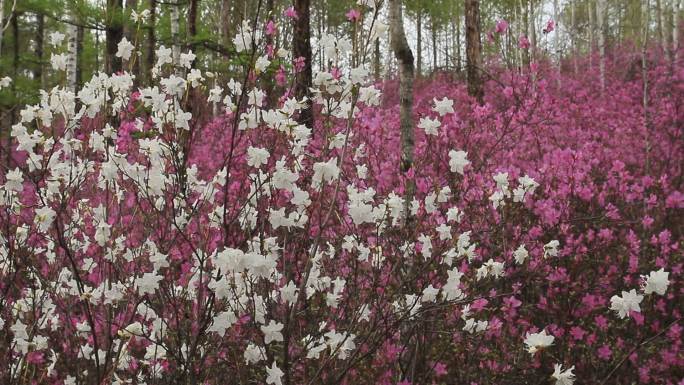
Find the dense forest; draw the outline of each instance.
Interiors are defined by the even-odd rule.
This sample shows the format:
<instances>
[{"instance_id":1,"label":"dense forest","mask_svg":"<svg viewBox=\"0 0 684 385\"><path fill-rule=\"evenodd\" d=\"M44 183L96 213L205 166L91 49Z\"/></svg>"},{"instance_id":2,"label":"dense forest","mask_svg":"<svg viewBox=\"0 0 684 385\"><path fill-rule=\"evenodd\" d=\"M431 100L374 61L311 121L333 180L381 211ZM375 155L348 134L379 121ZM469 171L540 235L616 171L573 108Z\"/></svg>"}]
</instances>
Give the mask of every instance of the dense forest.
<instances>
[{"instance_id":1,"label":"dense forest","mask_svg":"<svg viewBox=\"0 0 684 385\"><path fill-rule=\"evenodd\" d=\"M293 3L271 0L194 0L175 2L148 0L69 1L47 0L2 0L1 73L14 79L11 90L2 93L3 114L12 114L12 106L35 103L39 97L38 90L66 82L71 88L77 88L99 71L110 74L125 69L135 76L137 86L150 83L155 62L155 50L161 46L172 48L174 60L178 61L180 52L191 51L197 56L192 66L215 74L218 83L224 82L240 73L249 58L236 50L235 38L243 24L271 20L277 32L272 43L274 49L292 50L309 55L313 72L324 68L329 60L324 49L301 49L302 46L319 46L318 42L330 36L347 35L360 28L354 13L355 1L301 0ZM621 1L599 0L573 1L476 1L469 6L477 9L475 18L468 17L469 2L450 0L405 0L403 16L408 41L415 58L415 75L427 77L443 71L461 76L466 66L466 41L469 28L484 42L493 39L501 19L512 28L495 44L482 44L476 55L485 59L495 56L504 59L508 68L519 68L542 56L578 72L577 61L579 56L629 43L639 47L646 41L657 42L667 54L675 54L678 43L677 25L680 19L680 0ZM397 67L387 35L375 40L373 50L362 58L360 50L356 49L352 62L366 61L376 79L391 77ZM122 37L135 45L135 52L124 63L116 54ZM56 71L49 60L54 52L65 56L67 72ZM388 10L380 10L378 20L388 23ZM287 11L293 10L298 16L295 23L288 22ZM559 27L546 33L546 24L555 20ZM366 15L360 22L368 26L373 18ZM530 50L517 49L520 44L529 44ZM279 67L272 65L266 70L275 72Z\"/></svg>"}]
</instances>

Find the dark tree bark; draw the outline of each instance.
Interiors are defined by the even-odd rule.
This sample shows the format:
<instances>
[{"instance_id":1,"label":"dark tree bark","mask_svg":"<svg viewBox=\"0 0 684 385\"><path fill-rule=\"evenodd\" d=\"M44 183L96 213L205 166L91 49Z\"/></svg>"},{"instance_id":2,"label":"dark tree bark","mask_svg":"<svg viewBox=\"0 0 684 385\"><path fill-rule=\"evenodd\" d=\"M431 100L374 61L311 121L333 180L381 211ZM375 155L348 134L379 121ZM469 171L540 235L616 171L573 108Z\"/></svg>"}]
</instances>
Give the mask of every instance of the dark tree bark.
<instances>
[{"instance_id":1,"label":"dark tree bark","mask_svg":"<svg viewBox=\"0 0 684 385\"><path fill-rule=\"evenodd\" d=\"M83 77L83 50L84 44L85 30L83 25L77 26L76 47L77 56L76 67L76 83L77 89L82 85Z\"/></svg>"},{"instance_id":2,"label":"dark tree bark","mask_svg":"<svg viewBox=\"0 0 684 385\"><path fill-rule=\"evenodd\" d=\"M374 60L373 64L374 72L374 79L379 80L381 76L381 62L380 39L376 39L374 45Z\"/></svg>"},{"instance_id":3,"label":"dark tree bark","mask_svg":"<svg viewBox=\"0 0 684 385\"><path fill-rule=\"evenodd\" d=\"M43 68L44 46L45 22L45 16L41 13L36 13L36 37L35 54L37 63L36 64L33 71L33 76L36 80L40 88L43 89Z\"/></svg>"},{"instance_id":4,"label":"dark tree bark","mask_svg":"<svg viewBox=\"0 0 684 385\"><path fill-rule=\"evenodd\" d=\"M188 17L188 32L189 38L188 47L192 49L194 47L195 39L197 32L197 15L199 3L200 0L190 0L189 6Z\"/></svg>"},{"instance_id":5,"label":"dark tree bark","mask_svg":"<svg viewBox=\"0 0 684 385\"><path fill-rule=\"evenodd\" d=\"M123 37L123 27L121 21L121 14L123 10L123 4L122 0L107 0L107 20L105 37L106 43L105 68L105 72L109 74L115 73L121 71L122 65L121 58L116 57L115 55L118 49L118 44Z\"/></svg>"},{"instance_id":6,"label":"dark tree bark","mask_svg":"<svg viewBox=\"0 0 684 385\"><path fill-rule=\"evenodd\" d=\"M470 95L476 98L481 102L483 98L483 86L480 72L481 66L481 51L480 28L479 0L465 0L466 47L466 70L468 87L468 91Z\"/></svg>"},{"instance_id":7,"label":"dark tree bark","mask_svg":"<svg viewBox=\"0 0 684 385\"><path fill-rule=\"evenodd\" d=\"M437 48L438 50L437 43L437 27L435 22L434 19L431 19L431 26L432 24L431 32L433 55L433 71L436 71L438 68L438 53Z\"/></svg>"},{"instance_id":8,"label":"dark tree bark","mask_svg":"<svg viewBox=\"0 0 684 385\"><path fill-rule=\"evenodd\" d=\"M310 0L294 0L294 8L298 16L295 22L294 30L293 49L293 57L296 59L300 57L304 59L305 65L302 71L298 72L296 76L295 87L295 96L299 99L306 97L308 99L308 106L300 111L299 119L299 123L311 128L313 128L314 120L310 88L312 84L312 51L310 41Z\"/></svg>"},{"instance_id":9,"label":"dark tree bark","mask_svg":"<svg viewBox=\"0 0 684 385\"><path fill-rule=\"evenodd\" d=\"M231 0L221 0L221 20L220 31L223 44L227 47L232 43L232 25L231 21L235 19L231 9Z\"/></svg>"}]
</instances>

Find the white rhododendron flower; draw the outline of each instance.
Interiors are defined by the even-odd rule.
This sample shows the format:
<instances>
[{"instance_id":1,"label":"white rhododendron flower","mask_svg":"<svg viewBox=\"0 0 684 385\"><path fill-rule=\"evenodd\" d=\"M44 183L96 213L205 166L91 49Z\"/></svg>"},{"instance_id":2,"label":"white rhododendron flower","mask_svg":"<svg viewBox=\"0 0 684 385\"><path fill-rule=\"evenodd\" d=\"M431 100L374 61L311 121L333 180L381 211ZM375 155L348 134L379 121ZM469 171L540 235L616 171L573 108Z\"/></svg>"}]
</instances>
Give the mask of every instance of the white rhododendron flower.
<instances>
[{"instance_id":1,"label":"white rhododendron flower","mask_svg":"<svg viewBox=\"0 0 684 385\"><path fill-rule=\"evenodd\" d=\"M516 263L521 264L523 264L527 258L528 258L529 254L524 245L520 245L514 252L514 256Z\"/></svg>"},{"instance_id":2,"label":"white rhododendron flower","mask_svg":"<svg viewBox=\"0 0 684 385\"><path fill-rule=\"evenodd\" d=\"M124 60L129 60L134 49L134 47L132 43L130 43L125 37L118 43L117 47L117 51L115 55L116 57L120 57Z\"/></svg>"},{"instance_id":3,"label":"white rhododendron flower","mask_svg":"<svg viewBox=\"0 0 684 385\"><path fill-rule=\"evenodd\" d=\"M449 153L450 160L449 163L451 172L460 173L458 174L464 175L464 168L470 164L470 162L467 158L467 152L461 151L451 150Z\"/></svg>"},{"instance_id":4,"label":"white rhododendron flower","mask_svg":"<svg viewBox=\"0 0 684 385\"><path fill-rule=\"evenodd\" d=\"M6 76L0 79L0 89L8 87L11 84L12 80L10 77Z\"/></svg>"},{"instance_id":5,"label":"white rhododendron flower","mask_svg":"<svg viewBox=\"0 0 684 385\"><path fill-rule=\"evenodd\" d=\"M572 373L575 367L573 366L566 370L562 370L562 364L554 364L554 372L551 377L555 380L555 385L572 385L575 379L575 375Z\"/></svg>"},{"instance_id":6,"label":"white rhododendron flower","mask_svg":"<svg viewBox=\"0 0 684 385\"><path fill-rule=\"evenodd\" d=\"M449 113L454 113L453 106L453 101L445 97L441 100L436 99L438 98L433 98L434 105L432 109L432 110L436 112L441 116L443 116Z\"/></svg>"},{"instance_id":7,"label":"white rhododendron flower","mask_svg":"<svg viewBox=\"0 0 684 385\"><path fill-rule=\"evenodd\" d=\"M543 253L544 258L551 257L557 257L559 253L558 247L560 244L558 240L551 240L551 241L544 245L543 250L544 248L544 255Z\"/></svg>"},{"instance_id":8,"label":"white rhododendron flower","mask_svg":"<svg viewBox=\"0 0 684 385\"><path fill-rule=\"evenodd\" d=\"M283 341L283 337L282 332L284 325L273 320L271 320L268 325L264 325L260 327L261 330L264 334L265 343L268 344L272 342L279 342Z\"/></svg>"},{"instance_id":9,"label":"white rhododendron flower","mask_svg":"<svg viewBox=\"0 0 684 385\"><path fill-rule=\"evenodd\" d=\"M525 338L524 343L527 347L527 351L531 354L535 354L539 350L546 348L552 345L554 341L554 336L546 334L546 330L542 330L541 332L537 333L527 333Z\"/></svg>"},{"instance_id":10,"label":"white rhododendron flower","mask_svg":"<svg viewBox=\"0 0 684 385\"><path fill-rule=\"evenodd\" d=\"M664 271L664 268L662 268L657 271L650 272L648 276L642 276L642 279L645 281L643 289L645 294L649 294L656 293L659 295L664 295L666 291L669 284L669 272Z\"/></svg>"},{"instance_id":11,"label":"white rhododendron flower","mask_svg":"<svg viewBox=\"0 0 684 385\"><path fill-rule=\"evenodd\" d=\"M425 117L420 119L420 124L419 122L418 127L424 129L427 135L434 135L434 136L438 135L438 130L441 124L439 120L430 118L429 117Z\"/></svg>"},{"instance_id":12,"label":"white rhododendron flower","mask_svg":"<svg viewBox=\"0 0 684 385\"><path fill-rule=\"evenodd\" d=\"M611 310L617 311L619 318L624 318L628 316L630 311L640 312L640 304L644 297L645 296L637 294L636 289L632 289L628 292L626 291L622 291L622 296L614 295L611 299Z\"/></svg>"},{"instance_id":13,"label":"white rhododendron flower","mask_svg":"<svg viewBox=\"0 0 684 385\"><path fill-rule=\"evenodd\" d=\"M250 146L247 151L247 164L252 167L259 168L263 165L267 163L270 156L268 150L262 148L258 148Z\"/></svg>"},{"instance_id":14,"label":"white rhododendron flower","mask_svg":"<svg viewBox=\"0 0 684 385\"><path fill-rule=\"evenodd\" d=\"M266 368L267 375L266 382L267 384L278 385L282 385L282 378L284 373L277 365L275 361L273 361L271 366Z\"/></svg>"}]
</instances>

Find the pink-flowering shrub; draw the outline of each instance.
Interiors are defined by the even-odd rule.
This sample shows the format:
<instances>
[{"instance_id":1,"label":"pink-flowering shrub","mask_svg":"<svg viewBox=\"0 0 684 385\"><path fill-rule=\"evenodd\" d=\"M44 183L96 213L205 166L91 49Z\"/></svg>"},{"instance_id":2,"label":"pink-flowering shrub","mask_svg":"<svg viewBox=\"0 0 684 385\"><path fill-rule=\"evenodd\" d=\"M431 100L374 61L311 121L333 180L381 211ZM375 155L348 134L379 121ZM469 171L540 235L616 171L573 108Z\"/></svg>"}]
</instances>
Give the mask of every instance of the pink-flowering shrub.
<instances>
[{"instance_id":1,"label":"pink-flowering shrub","mask_svg":"<svg viewBox=\"0 0 684 385\"><path fill-rule=\"evenodd\" d=\"M560 78L543 64L519 73L493 68L483 106L468 97L464 85L444 77L416 84L414 115L416 126L415 162L409 173L400 173L399 114L395 82L369 85L364 69L333 66L315 77L316 125L312 130L295 122L303 103L286 94L280 99L261 93L262 80L255 72L221 87L192 66L190 52L172 69L170 53L158 50L158 86L134 90L130 74L98 75L76 94L60 87L45 93L41 105L25 107L12 131L12 159L0 178L0 290L1 379L5 383L168 384L459 383L634 383L677 384L682 375L682 233L684 222L682 111L684 67L665 65L654 52L649 77L649 109L642 111L642 79L616 70L603 94L596 79L571 74ZM293 77L284 67L299 60L262 44L259 34L245 25L236 43L242 52L254 49L248 70L278 68L278 76ZM330 36L322 44L342 64L353 44ZM368 39L384 31L380 23L352 39ZM209 120L202 106L220 105L220 115ZM416 193L405 202L407 181L415 181Z\"/></svg>"}]
</instances>

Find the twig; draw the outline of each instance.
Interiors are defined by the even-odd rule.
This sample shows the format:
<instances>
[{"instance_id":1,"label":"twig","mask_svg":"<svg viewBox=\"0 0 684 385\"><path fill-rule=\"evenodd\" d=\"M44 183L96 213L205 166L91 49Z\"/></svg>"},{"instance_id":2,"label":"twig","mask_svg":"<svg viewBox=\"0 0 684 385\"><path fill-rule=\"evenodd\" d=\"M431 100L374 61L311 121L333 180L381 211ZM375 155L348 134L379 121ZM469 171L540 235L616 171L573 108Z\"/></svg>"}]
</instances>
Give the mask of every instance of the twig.
<instances>
[{"instance_id":1,"label":"twig","mask_svg":"<svg viewBox=\"0 0 684 385\"><path fill-rule=\"evenodd\" d=\"M677 318L665 328L655 335L645 340L636 346L619 361L617 365L613 368L603 380L600 384L602 385L606 383L609 379L624 363L628 358L630 356L639 349L644 346L648 344L663 334L668 330L681 319Z\"/></svg>"}]
</instances>

